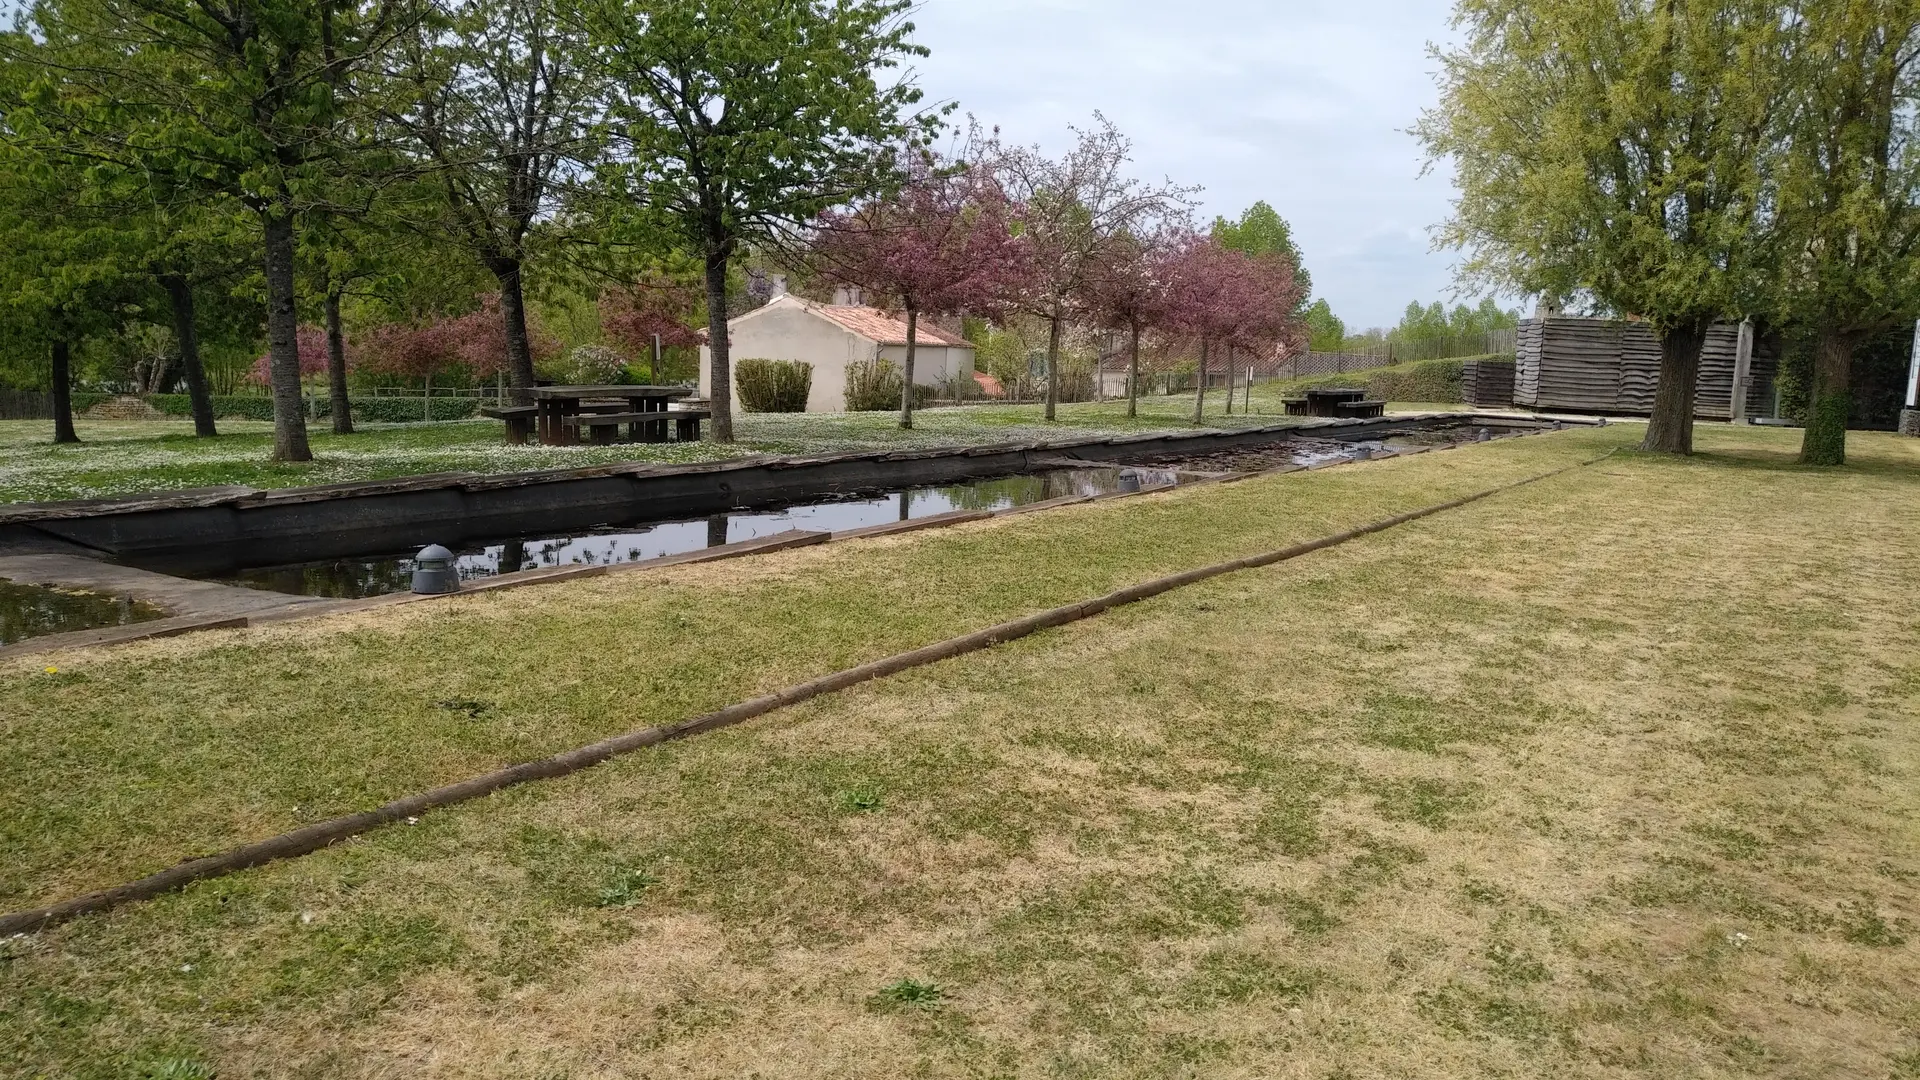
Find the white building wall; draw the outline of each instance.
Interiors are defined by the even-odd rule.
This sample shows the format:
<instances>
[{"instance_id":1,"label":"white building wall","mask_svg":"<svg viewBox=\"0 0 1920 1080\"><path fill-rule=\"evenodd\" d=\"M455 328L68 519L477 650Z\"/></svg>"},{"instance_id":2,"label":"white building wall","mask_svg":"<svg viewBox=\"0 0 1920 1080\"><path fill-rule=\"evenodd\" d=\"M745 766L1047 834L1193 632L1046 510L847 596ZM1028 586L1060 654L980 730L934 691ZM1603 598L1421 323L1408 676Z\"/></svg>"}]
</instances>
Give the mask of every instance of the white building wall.
<instances>
[{"instance_id":1,"label":"white building wall","mask_svg":"<svg viewBox=\"0 0 1920 1080\"><path fill-rule=\"evenodd\" d=\"M749 358L797 360L813 366L808 412L842 412L845 408L846 367L849 363L871 359L877 354L903 369L906 346L879 346L798 304L776 303L736 322L731 332L733 362ZM970 376L974 369L974 349L923 344L915 352L915 383L936 386L957 375ZM701 347L699 389L703 396L711 397L711 351ZM744 411L735 384L733 409L736 414Z\"/></svg>"}]
</instances>

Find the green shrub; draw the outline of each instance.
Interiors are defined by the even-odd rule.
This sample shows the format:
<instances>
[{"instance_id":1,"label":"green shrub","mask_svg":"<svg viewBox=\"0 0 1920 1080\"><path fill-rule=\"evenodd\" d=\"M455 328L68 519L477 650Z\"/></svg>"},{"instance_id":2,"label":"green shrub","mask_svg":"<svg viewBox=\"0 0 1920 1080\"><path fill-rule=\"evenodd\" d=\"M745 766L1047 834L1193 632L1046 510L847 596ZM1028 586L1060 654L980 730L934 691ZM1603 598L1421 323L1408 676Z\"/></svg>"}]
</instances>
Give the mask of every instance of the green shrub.
<instances>
[{"instance_id":1,"label":"green shrub","mask_svg":"<svg viewBox=\"0 0 1920 1080\"><path fill-rule=\"evenodd\" d=\"M856 361L848 364L846 370L845 407L848 412L888 411L900 408L903 377L890 361L884 358L876 358L870 361Z\"/></svg>"},{"instance_id":2,"label":"green shrub","mask_svg":"<svg viewBox=\"0 0 1920 1080\"><path fill-rule=\"evenodd\" d=\"M1456 403L1464 402L1463 378L1464 364L1469 360L1492 359L1511 359L1511 355L1494 356L1449 358L1414 362L1364 371L1297 378L1272 385L1282 396L1293 397L1309 389L1343 387L1363 388L1372 400Z\"/></svg>"},{"instance_id":3,"label":"green shrub","mask_svg":"<svg viewBox=\"0 0 1920 1080\"><path fill-rule=\"evenodd\" d=\"M735 380L742 403L748 413L800 413L806 411L811 388L812 366L798 361L749 358L740 360L735 367Z\"/></svg>"}]
</instances>

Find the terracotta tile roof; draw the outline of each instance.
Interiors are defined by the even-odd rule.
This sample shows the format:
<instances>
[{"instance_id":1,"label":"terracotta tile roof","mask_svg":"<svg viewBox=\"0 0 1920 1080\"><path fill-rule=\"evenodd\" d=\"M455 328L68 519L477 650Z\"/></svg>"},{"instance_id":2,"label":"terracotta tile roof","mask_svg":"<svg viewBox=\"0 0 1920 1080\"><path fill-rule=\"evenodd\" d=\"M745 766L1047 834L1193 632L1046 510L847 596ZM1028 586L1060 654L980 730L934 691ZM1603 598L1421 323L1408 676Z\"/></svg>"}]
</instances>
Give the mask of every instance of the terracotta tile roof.
<instances>
[{"instance_id":1,"label":"terracotta tile roof","mask_svg":"<svg viewBox=\"0 0 1920 1080\"><path fill-rule=\"evenodd\" d=\"M872 307L858 306L840 306L809 304L812 310L850 331L881 345L906 345L907 327L904 319L895 317ZM923 317L916 328L917 344L925 346L951 346L973 348L972 344L960 336L940 330Z\"/></svg>"}]
</instances>

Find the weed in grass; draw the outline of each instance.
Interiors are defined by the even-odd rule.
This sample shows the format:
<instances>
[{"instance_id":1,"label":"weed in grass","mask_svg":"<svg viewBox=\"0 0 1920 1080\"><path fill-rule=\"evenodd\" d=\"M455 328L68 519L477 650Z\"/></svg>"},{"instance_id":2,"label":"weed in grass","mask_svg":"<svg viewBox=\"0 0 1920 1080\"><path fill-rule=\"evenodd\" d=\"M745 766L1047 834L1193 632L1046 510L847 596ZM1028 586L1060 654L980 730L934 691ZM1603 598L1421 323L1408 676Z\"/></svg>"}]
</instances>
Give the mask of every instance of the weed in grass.
<instances>
[{"instance_id":1,"label":"weed in grass","mask_svg":"<svg viewBox=\"0 0 1920 1080\"><path fill-rule=\"evenodd\" d=\"M943 1006L947 996L943 988L935 984L906 977L878 990L869 1000L872 1006L880 1010L934 1009Z\"/></svg>"},{"instance_id":2,"label":"weed in grass","mask_svg":"<svg viewBox=\"0 0 1920 1080\"><path fill-rule=\"evenodd\" d=\"M638 869L620 869L613 874L611 880L600 889L597 895L597 906L604 908L629 909L639 904L647 890L660 883L660 879L647 871Z\"/></svg>"},{"instance_id":3,"label":"weed in grass","mask_svg":"<svg viewBox=\"0 0 1920 1080\"><path fill-rule=\"evenodd\" d=\"M437 701L436 707L448 711L465 713L469 719L477 720L493 707L491 703L477 700L457 699Z\"/></svg>"},{"instance_id":4,"label":"weed in grass","mask_svg":"<svg viewBox=\"0 0 1920 1080\"><path fill-rule=\"evenodd\" d=\"M874 813L884 808L881 793L871 788L858 788L841 792L839 799L841 810L850 813Z\"/></svg>"}]
</instances>

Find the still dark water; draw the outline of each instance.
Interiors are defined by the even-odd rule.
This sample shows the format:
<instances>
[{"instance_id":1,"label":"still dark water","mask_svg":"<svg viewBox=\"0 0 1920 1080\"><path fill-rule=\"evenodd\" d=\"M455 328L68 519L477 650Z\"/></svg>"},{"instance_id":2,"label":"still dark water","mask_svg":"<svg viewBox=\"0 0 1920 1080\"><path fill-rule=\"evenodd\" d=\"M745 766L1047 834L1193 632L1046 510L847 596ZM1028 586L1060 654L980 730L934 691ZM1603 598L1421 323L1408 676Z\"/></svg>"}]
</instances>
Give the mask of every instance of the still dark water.
<instances>
[{"instance_id":1,"label":"still dark water","mask_svg":"<svg viewBox=\"0 0 1920 1080\"><path fill-rule=\"evenodd\" d=\"M11 644L29 638L58 633L117 626L162 618L166 613L157 607L125 597L20 584L0 578L0 645Z\"/></svg>"},{"instance_id":2,"label":"still dark water","mask_svg":"<svg viewBox=\"0 0 1920 1080\"><path fill-rule=\"evenodd\" d=\"M863 498L828 500L778 509L734 512L707 518L618 527L568 535L510 538L457 551L457 567L464 581L524 570L634 562L777 534L790 530L837 531L928 517L957 510L1000 510L1058 498L1139 490L1143 487L1179 482L1183 474L1169 467L1096 467L1057 470L942 487L916 488ZM360 598L409 590L414 566L412 552L243 571L229 581L252 588L317 597Z\"/></svg>"}]
</instances>

